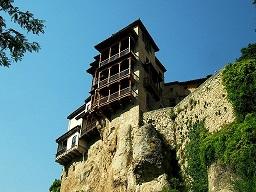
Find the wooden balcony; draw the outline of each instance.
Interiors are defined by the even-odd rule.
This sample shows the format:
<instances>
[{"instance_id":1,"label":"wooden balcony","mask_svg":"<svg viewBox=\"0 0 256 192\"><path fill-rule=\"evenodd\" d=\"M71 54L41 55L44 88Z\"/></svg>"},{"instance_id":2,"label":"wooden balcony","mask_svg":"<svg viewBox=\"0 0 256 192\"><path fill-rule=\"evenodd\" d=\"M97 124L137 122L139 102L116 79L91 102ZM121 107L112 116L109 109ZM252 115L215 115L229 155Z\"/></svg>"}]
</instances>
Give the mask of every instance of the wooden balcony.
<instances>
[{"instance_id":1,"label":"wooden balcony","mask_svg":"<svg viewBox=\"0 0 256 192\"><path fill-rule=\"evenodd\" d=\"M96 121L97 123L96 119L95 119L91 121L87 121L81 130L81 137L90 135L90 133L94 131L95 128L96 130Z\"/></svg>"},{"instance_id":2,"label":"wooden balcony","mask_svg":"<svg viewBox=\"0 0 256 192\"><path fill-rule=\"evenodd\" d=\"M85 150L85 148L78 144L79 145L74 145L69 149L67 151L66 147L64 147L57 151L56 157L55 161L62 165L64 165L73 160L73 159L78 157L82 155L82 154Z\"/></svg>"},{"instance_id":3,"label":"wooden balcony","mask_svg":"<svg viewBox=\"0 0 256 192\"><path fill-rule=\"evenodd\" d=\"M133 97L137 94L136 93L131 87L127 87L125 88L120 90L108 95L109 96L101 97L100 98L100 99L95 100L92 106L95 108L104 106L112 103L116 101L119 101L124 98L129 97Z\"/></svg>"},{"instance_id":4,"label":"wooden balcony","mask_svg":"<svg viewBox=\"0 0 256 192\"><path fill-rule=\"evenodd\" d=\"M62 135L58 138L56 140L57 143L59 143L65 140L67 140L68 136L69 137L76 132L80 131L81 127L82 126L78 125L77 126L71 129Z\"/></svg>"},{"instance_id":5,"label":"wooden balcony","mask_svg":"<svg viewBox=\"0 0 256 192\"><path fill-rule=\"evenodd\" d=\"M114 55L104 60L99 63L99 67L101 67L113 61L126 55L132 51L128 48L125 49Z\"/></svg>"},{"instance_id":6,"label":"wooden balcony","mask_svg":"<svg viewBox=\"0 0 256 192\"><path fill-rule=\"evenodd\" d=\"M119 73L113 75L108 78L104 79L99 82L99 87L100 89L105 87L111 84L121 80L130 76L131 72L130 73L130 69L126 69L124 70Z\"/></svg>"},{"instance_id":7,"label":"wooden balcony","mask_svg":"<svg viewBox=\"0 0 256 192\"><path fill-rule=\"evenodd\" d=\"M58 147L55 161L62 165L64 165L76 157L81 156L81 155L85 149L85 147L82 147L82 146L79 140L78 141L78 145L74 144L72 144L70 148L67 148L68 139L74 134L81 131L81 126L79 125L75 127L71 129L56 139L57 144L58 142Z\"/></svg>"},{"instance_id":8,"label":"wooden balcony","mask_svg":"<svg viewBox=\"0 0 256 192\"><path fill-rule=\"evenodd\" d=\"M143 80L144 87L150 92L151 92L156 100L159 100L162 93L162 91L160 87L157 87L157 86L154 81L153 81L151 77L145 77Z\"/></svg>"},{"instance_id":9,"label":"wooden balcony","mask_svg":"<svg viewBox=\"0 0 256 192\"><path fill-rule=\"evenodd\" d=\"M66 146L64 147L63 147L59 149L58 150L56 154L56 157L60 156L62 154L67 150Z\"/></svg>"}]
</instances>

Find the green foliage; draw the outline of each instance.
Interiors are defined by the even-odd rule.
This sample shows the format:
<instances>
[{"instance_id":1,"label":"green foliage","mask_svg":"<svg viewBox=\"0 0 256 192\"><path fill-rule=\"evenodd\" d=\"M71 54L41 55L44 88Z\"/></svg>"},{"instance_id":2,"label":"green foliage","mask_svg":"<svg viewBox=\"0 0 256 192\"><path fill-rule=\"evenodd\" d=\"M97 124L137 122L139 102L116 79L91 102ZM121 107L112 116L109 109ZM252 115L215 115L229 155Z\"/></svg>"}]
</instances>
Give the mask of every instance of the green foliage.
<instances>
[{"instance_id":1,"label":"green foliage","mask_svg":"<svg viewBox=\"0 0 256 192\"><path fill-rule=\"evenodd\" d=\"M245 59L247 60L242 60L226 66L223 72L223 79L225 87L228 93L228 98L232 104L236 112L238 119L242 119L246 116L245 115L249 113L256 112L256 59Z\"/></svg>"},{"instance_id":2,"label":"green foliage","mask_svg":"<svg viewBox=\"0 0 256 192\"><path fill-rule=\"evenodd\" d=\"M237 191L245 192L246 191L255 191L256 189L256 140L256 114L247 114L243 122L237 121L224 127L219 132L211 133L207 132L202 122L194 125L189 134L190 141L186 147L186 154L188 166L186 171L191 178L187 184L189 191L208 191L207 169L212 163L217 161L223 165L231 168L235 174L239 176L239 180L235 181L234 186Z\"/></svg>"},{"instance_id":3,"label":"green foliage","mask_svg":"<svg viewBox=\"0 0 256 192\"><path fill-rule=\"evenodd\" d=\"M243 122L235 122L225 127L218 132L217 133L209 134L201 141L200 146L200 157L202 162L205 166L209 166L213 161L218 161L222 164L231 168L234 172L237 175L242 179L237 181L234 185L238 188L252 188L256 185L252 182L256 177L256 139L256 114L248 114L245 118ZM247 187L240 187L245 186Z\"/></svg>"},{"instance_id":4,"label":"green foliage","mask_svg":"<svg viewBox=\"0 0 256 192\"><path fill-rule=\"evenodd\" d=\"M0 66L8 67L12 61L16 62L22 59L22 58L27 51L30 52L38 51L41 48L37 42L29 42L23 34L12 28L7 28L4 18L0 15ZM12 21L20 26L20 27L33 34L39 35L40 33L44 33L44 21L42 20L36 19L32 13L28 11L24 12L20 11L19 8L13 5L14 0L0 0L0 11L6 12L10 16Z\"/></svg>"},{"instance_id":5,"label":"green foliage","mask_svg":"<svg viewBox=\"0 0 256 192\"><path fill-rule=\"evenodd\" d=\"M236 62L225 67L223 74L224 85L228 94L227 96L234 108L238 119L234 123L224 126L219 132L211 133L207 132L202 122L193 125L189 133L190 142L186 145L185 152L188 165L186 170L189 176L187 185L189 191L208 191L207 167L211 165L214 162L218 162L232 169L232 171L240 178L234 182L234 188L239 192L256 192L256 109L256 44L249 44L249 47L241 49L242 55ZM204 105L205 109L209 105L205 101ZM188 103L193 104L192 99ZM216 112L216 114L221 114Z\"/></svg>"},{"instance_id":6,"label":"green foliage","mask_svg":"<svg viewBox=\"0 0 256 192\"><path fill-rule=\"evenodd\" d=\"M49 189L49 192L60 192L61 182L60 180L55 179Z\"/></svg>"},{"instance_id":7,"label":"green foliage","mask_svg":"<svg viewBox=\"0 0 256 192\"><path fill-rule=\"evenodd\" d=\"M234 185L234 189L238 192L256 192L256 177L253 178L241 180L236 181L233 185Z\"/></svg>"},{"instance_id":8,"label":"green foliage","mask_svg":"<svg viewBox=\"0 0 256 192\"><path fill-rule=\"evenodd\" d=\"M228 94L227 96L234 108L237 116L237 121L224 127L219 131L211 134L206 132L204 128L198 128L190 134L193 140L189 145L199 145L199 148L194 146L200 156L198 161L198 155L189 154L191 162L191 157L197 157L197 161L195 161L199 167L209 167L212 163L217 161L223 165L231 168L236 175L240 178L234 182L234 186L237 191L256 191L256 146L256 44L253 44L241 50L242 54L240 58L234 63L229 65L224 69L223 76L224 85ZM192 174L192 178L196 178L198 177ZM196 139L196 134L198 138Z\"/></svg>"},{"instance_id":9,"label":"green foliage","mask_svg":"<svg viewBox=\"0 0 256 192\"><path fill-rule=\"evenodd\" d=\"M188 191L207 192L208 190L208 183L207 168L200 158L200 152L199 154L201 140L202 141L206 136L206 130L203 123L198 123L194 125L190 131L189 136L190 142L186 145L185 152L186 157L188 165L186 170L187 174L192 178L187 178L188 181L187 184Z\"/></svg>"},{"instance_id":10,"label":"green foliage","mask_svg":"<svg viewBox=\"0 0 256 192\"><path fill-rule=\"evenodd\" d=\"M247 59L256 59L256 43L252 44L249 44L248 47L244 48L241 49L241 55L237 60L237 61L241 61Z\"/></svg>"},{"instance_id":11,"label":"green foliage","mask_svg":"<svg viewBox=\"0 0 256 192\"><path fill-rule=\"evenodd\" d=\"M161 192L181 192L179 190L170 188L171 187L164 187Z\"/></svg>"}]
</instances>

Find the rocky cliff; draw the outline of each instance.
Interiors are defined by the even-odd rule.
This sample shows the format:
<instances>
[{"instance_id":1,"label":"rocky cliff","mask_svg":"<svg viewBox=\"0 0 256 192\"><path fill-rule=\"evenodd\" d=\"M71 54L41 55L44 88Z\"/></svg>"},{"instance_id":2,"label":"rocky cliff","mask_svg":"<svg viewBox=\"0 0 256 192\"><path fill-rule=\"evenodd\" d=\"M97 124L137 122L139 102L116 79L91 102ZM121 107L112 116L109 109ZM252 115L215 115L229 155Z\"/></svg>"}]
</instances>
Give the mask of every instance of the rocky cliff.
<instances>
[{"instance_id":1,"label":"rocky cliff","mask_svg":"<svg viewBox=\"0 0 256 192\"><path fill-rule=\"evenodd\" d=\"M220 72L209 79L174 108L165 108L148 112L143 114L143 123L137 126L133 124L128 120L114 126L107 126L101 129L101 138L95 140L90 143L88 153L82 158L65 167L62 174L61 192L80 192L91 191L95 192L110 191L135 191L139 192L162 191L166 188L170 188L178 181L182 182L182 176L186 175L186 158L184 154L185 147L189 140L188 135L192 124L204 120L207 129L211 132L219 130L223 125L231 122L235 120L233 109L231 105L227 100L227 94L222 83L222 73ZM213 165L209 170L209 183L210 191L227 191L231 190L229 176L223 175L223 170L217 165ZM223 182L219 182L221 178L228 178Z\"/></svg>"}]
</instances>

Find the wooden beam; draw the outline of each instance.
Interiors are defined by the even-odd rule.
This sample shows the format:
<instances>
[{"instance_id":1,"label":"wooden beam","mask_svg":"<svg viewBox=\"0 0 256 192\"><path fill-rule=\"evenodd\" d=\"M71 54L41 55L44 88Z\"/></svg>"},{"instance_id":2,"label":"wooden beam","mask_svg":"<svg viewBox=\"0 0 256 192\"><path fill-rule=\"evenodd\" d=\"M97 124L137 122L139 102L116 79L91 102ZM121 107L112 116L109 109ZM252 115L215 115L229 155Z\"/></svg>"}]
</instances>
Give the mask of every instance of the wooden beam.
<instances>
[{"instance_id":1,"label":"wooden beam","mask_svg":"<svg viewBox=\"0 0 256 192\"><path fill-rule=\"evenodd\" d=\"M109 55L108 59L110 59L111 55L111 46L109 49Z\"/></svg>"},{"instance_id":2,"label":"wooden beam","mask_svg":"<svg viewBox=\"0 0 256 192\"><path fill-rule=\"evenodd\" d=\"M109 84L110 77L111 67L109 67L108 70L108 82Z\"/></svg>"},{"instance_id":3,"label":"wooden beam","mask_svg":"<svg viewBox=\"0 0 256 192\"><path fill-rule=\"evenodd\" d=\"M119 41L119 56L120 58L121 46L121 41Z\"/></svg>"},{"instance_id":4,"label":"wooden beam","mask_svg":"<svg viewBox=\"0 0 256 192\"><path fill-rule=\"evenodd\" d=\"M131 48L130 44L131 40L129 35L129 53L130 51L130 46Z\"/></svg>"}]
</instances>

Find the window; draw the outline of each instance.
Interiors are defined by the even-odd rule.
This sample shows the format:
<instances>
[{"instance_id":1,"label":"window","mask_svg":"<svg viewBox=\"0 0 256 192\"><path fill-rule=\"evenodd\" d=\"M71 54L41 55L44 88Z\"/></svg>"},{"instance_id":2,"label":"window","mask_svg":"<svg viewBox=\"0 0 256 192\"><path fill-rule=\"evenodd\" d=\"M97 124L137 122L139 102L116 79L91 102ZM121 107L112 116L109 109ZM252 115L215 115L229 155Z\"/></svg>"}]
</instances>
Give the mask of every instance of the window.
<instances>
[{"instance_id":1,"label":"window","mask_svg":"<svg viewBox=\"0 0 256 192\"><path fill-rule=\"evenodd\" d=\"M77 135L74 135L72 139L72 146L71 144L72 147L76 145L76 143Z\"/></svg>"}]
</instances>

